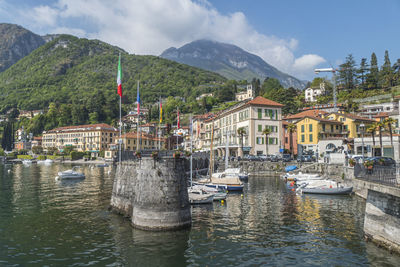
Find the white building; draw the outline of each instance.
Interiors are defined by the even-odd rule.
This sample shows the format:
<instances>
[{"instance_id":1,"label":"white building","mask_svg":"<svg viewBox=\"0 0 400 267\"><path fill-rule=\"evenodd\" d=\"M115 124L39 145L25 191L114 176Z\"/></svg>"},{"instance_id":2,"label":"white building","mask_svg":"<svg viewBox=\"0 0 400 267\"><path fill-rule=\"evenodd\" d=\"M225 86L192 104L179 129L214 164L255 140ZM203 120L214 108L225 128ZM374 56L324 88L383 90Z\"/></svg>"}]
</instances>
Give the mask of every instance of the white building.
<instances>
[{"instance_id":1,"label":"white building","mask_svg":"<svg viewBox=\"0 0 400 267\"><path fill-rule=\"evenodd\" d=\"M235 100L238 101L243 101L249 99L253 99L254 97L254 91L251 84L247 85L247 86L245 91L239 92L235 94Z\"/></svg>"},{"instance_id":2,"label":"white building","mask_svg":"<svg viewBox=\"0 0 400 267\"><path fill-rule=\"evenodd\" d=\"M381 156L380 139L379 136L375 136L375 146L371 136L364 136L364 138L354 138L354 148L356 154L362 154L362 140L364 143L364 152L366 157ZM400 146L400 136L396 134L393 135L393 148L391 143L390 136L386 134L382 136L383 156L390 157L398 161L400 160L400 154L399 156Z\"/></svg>"},{"instance_id":3,"label":"white building","mask_svg":"<svg viewBox=\"0 0 400 267\"><path fill-rule=\"evenodd\" d=\"M360 115L365 117L372 118L373 116L383 112L389 113L394 111L398 111L399 105L400 104L396 101L392 102L390 102L375 104L369 104L361 105L360 110L361 110Z\"/></svg>"},{"instance_id":4,"label":"white building","mask_svg":"<svg viewBox=\"0 0 400 267\"><path fill-rule=\"evenodd\" d=\"M325 83L321 82L323 83L320 83L320 87L318 88L307 88L305 91L305 101L308 102L315 102L317 101L316 97L321 95L325 94Z\"/></svg>"},{"instance_id":5,"label":"white building","mask_svg":"<svg viewBox=\"0 0 400 267\"><path fill-rule=\"evenodd\" d=\"M243 101L235 105L204 121L204 134L199 134L204 138L201 143L202 145L202 150L210 150L212 141L213 151L219 156L225 156L226 145L228 146L229 156L241 156L245 154L259 155L264 154L275 154L279 152L282 147L282 116L281 109L283 105L268 99L259 96L251 100ZM262 131L267 128L272 129L267 141ZM237 134L238 128L243 128L245 131L243 138ZM243 143L243 152L242 149L242 141Z\"/></svg>"}]
</instances>

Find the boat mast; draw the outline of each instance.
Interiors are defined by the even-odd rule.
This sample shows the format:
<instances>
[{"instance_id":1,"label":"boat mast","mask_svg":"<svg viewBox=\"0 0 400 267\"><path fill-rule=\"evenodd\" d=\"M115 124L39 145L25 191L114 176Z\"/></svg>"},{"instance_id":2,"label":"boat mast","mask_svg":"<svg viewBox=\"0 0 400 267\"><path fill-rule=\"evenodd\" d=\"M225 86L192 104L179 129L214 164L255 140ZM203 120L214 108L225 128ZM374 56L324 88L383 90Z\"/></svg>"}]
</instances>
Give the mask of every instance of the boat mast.
<instances>
[{"instance_id":1,"label":"boat mast","mask_svg":"<svg viewBox=\"0 0 400 267\"><path fill-rule=\"evenodd\" d=\"M192 189L192 181L193 175L192 171L193 163L193 155L192 157L193 149L193 142L192 144L193 136L193 121L191 116L190 119L190 132L191 136L190 143L190 154L191 152L190 157L190 186Z\"/></svg>"}]
</instances>

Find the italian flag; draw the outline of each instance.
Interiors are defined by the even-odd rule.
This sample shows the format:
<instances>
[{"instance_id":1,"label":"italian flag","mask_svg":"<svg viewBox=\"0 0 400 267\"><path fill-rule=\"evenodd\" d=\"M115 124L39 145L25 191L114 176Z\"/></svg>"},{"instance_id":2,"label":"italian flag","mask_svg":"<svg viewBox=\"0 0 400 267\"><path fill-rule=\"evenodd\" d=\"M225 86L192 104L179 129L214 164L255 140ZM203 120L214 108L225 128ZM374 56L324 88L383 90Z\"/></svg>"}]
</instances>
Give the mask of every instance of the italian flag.
<instances>
[{"instance_id":1,"label":"italian flag","mask_svg":"<svg viewBox=\"0 0 400 267\"><path fill-rule=\"evenodd\" d=\"M121 85L122 76L121 59L121 54L119 54L118 68L117 79L118 91L117 91L119 96L122 97L122 83Z\"/></svg>"}]
</instances>

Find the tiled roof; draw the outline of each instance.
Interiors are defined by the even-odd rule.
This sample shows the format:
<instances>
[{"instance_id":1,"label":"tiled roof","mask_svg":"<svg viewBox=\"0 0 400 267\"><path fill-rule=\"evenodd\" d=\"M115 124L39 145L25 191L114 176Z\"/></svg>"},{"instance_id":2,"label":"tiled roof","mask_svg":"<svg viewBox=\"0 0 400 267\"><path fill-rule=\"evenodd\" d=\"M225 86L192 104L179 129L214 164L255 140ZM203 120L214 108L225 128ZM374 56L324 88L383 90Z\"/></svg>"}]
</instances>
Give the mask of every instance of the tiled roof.
<instances>
[{"instance_id":1,"label":"tiled roof","mask_svg":"<svg viewBox=\"0 0 400 267\"><path fill-rule=\"evenodd\" d=\"M377 114L372 116L375 118L388 117L389 116L388 112L380 112Z\"/></svg>"},{"instance_id":2,"label":"tiled roof","mask_svg":"<svg viewBox=\"0 0 400 267\"><path fill-rule=\"evenodd\" d=\"M328 116L331 114L335 114L340 116L340 115L354 120L365 121L371 122L375 122L376 121L365 117L364 117L349 113L339 113L331 112L333 113L329 113Z\"/></svg>"},{"instance_id":3,"label":"tiled roof","mask_svg":"<svg viewBox=\"0 0 400 267\"><path fill-rule=\"evenodd\" d=\"M342 124L344 123L335 120L331 120L325 119L319 117L305 116L305 117L301 119L301 120L305 118L308 118L316 120L320 122L322 122L334 124Z\"/></svg>"},{"instance_id":4,"label":"tiled roof","mask_svg":"<svg viewBox=\"0 0 400 267\"><path fill-rule=\"evenodd\" d=\"M56 128L48 131L48 133L55 132L65 132L84 131L89 131L98 130L98 128L105 130L117 131L117 129L107 124L101 123L99 124L82 125L72 126L68 126Z\"/></svg>"},{"instance_id":5,"label":"tiled roof","mask_svg":"<svg viewBox=\"0 0 400 267\"><path fill-rule=\"evenodd\" d=\"M257 97L253 99L246 103L248 105L258 105L275 106L280 107L284 106L284 105L277 102L273 101L269 99L267 99L261 96L257 96Z\"/></svg>"},{"instance_id":6,"label":"tiled roof","mask_svg":"<svg viewBox=\"0 0 400 267\"><path fill-rule=\"evenodd\" d=\"M299 119L303 118L307 116L312 117L319 117L323 115L328 114L326 111L320 110L307 110L296 114L290 115L282 119L285 120Z\"/></svg>"}]
</instances>

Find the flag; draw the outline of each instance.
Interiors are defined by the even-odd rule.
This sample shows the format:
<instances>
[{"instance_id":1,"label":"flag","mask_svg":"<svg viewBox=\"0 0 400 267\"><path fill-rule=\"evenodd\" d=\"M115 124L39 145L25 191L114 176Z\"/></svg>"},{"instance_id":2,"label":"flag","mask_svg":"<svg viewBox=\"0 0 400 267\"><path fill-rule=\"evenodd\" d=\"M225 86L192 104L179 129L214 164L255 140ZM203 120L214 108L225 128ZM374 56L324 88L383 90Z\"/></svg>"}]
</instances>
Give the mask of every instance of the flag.
<instances>
[{"instance_id":1,"label":"flag","mask_svg":"<svg viewBox=\"0 0 400 267\"><path fill-rule=\"evenodd\" d=\"M121 85L122 76L121 59L121 55L119 54L118 68L117 79L118 91L117 91L119 96L122 97L122 83Z\"/></svg>"},{"instance_id":2,"label":"flag","mask_svg":"<svg viewBox=\"0 0 400 267\"><path fill-rule=\"evenodd\" d=\"M177 110L177 129L181 128L180 127L180 120L179 111L179 107Z\"/></svg>"},{"instance_id":3,"label":"flag","mask_svg":"<svg viewBox=\"0 0 400 267\"><path fill-rule=\"evenodd\" d=\"M160 123L162 123L162 102L160 97Z\"/></svg>"},{"instance_id":4,"label":"flag","mask_svg":"<svg viewBox=\"0 0 400 267\"><path fill-rule=\"evenodd\" d=\"M138 80L137 91L137 113L139 117L140 115L140 99L139 86L139 82Z\"/></svg>"}]
</instances>

